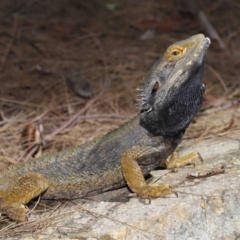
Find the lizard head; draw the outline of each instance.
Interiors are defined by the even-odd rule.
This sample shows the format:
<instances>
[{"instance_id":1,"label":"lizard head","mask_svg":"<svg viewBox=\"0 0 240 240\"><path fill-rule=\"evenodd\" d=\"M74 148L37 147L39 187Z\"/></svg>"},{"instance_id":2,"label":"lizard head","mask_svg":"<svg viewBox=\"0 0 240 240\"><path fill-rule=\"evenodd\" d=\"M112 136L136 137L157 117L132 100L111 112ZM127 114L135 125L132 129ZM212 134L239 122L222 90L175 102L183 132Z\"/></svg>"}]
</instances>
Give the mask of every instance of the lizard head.
<instances>
[{"instance_id":1,"label":"lizard head","mask_svg":"<svg viewBox=\"0 0 240 240\"><path fill-rule=\"evenodd\" d=\"M140 107L141 111L140 118L140 125L146 129L151 133L155 135L172 136L181 136L192 120L197 113L202 103L205 87L203 81L204 58L207 50L210 44L210 39L205 37L203 34L199 34L175 43L168 47L162 58L154 65L144 82L144 84L140 94L141 98Z\"/></svg>"}]
</instances>

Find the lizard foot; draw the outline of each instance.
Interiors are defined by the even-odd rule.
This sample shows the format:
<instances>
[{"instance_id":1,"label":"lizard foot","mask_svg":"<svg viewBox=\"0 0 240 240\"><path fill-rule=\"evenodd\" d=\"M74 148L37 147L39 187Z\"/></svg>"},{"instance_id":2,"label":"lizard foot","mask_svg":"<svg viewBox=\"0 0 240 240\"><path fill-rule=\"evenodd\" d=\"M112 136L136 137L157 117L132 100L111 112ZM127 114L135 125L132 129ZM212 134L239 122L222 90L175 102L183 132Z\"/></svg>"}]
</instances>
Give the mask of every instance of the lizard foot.
<instances>
[{"instance_id":1,"label":"lizard foot","mask_svg":"<svg viewBox=\"0 0 240 240\"><path fill-rule=\"evenodd\" d=\"M143 186L137 189L131 189L136 192L136 194L142 198L147 198L154 197L156 198L163 195L166 195L174 193L171 188L168 184L157 184L153 183L155 184L151 184Z\"/></svg>"},{"instance_id":2,"label":"lizard foot","mask_svg":"<svg viewBox=\"0 0 240 240\"><path fill-rule=\"evenodd\" d=\"M181 167L187 165L191 165L195 166L195 160L201 160L199 161L203 162L203 160L201 156L198 152L193 152L185 156L181 157L180 158L176 151L173 154L166 159L166 161L161 164L161 168L162 167L169 169L173 169L176 171L178 171L179 167Z\"/></svg>"},{"instance_id":3,"label":"lizard foot","mask_svg":"<svg viewBox=\"0 0 240 240\"><path fill-rule=\"evenodd\" d=\"M31 199L37 196L46 190L49 186L49 181L41 175L37 173L31 172L21 176L14 180L12 184L10 189L8 189L7 194L1 199L0 200L0 212L7 214L9 218L13 219L13 220L21 222L26 221L27 218L26 215L27 210L24 206L24 204L28 203Z\"/></svg>"},{"instance_id":4,"label":"lizard foot","mask_svg":"<svg viewBox=\"0 0 240 240\"><path fill-rule=\"evenodd\" d=\"M0 200L0 211L4 213L11 219L15 221L22 222L26 221L27 220L26 213L27 215L27 210L23 204L7 204Z\"/></svg>"}]
</instances>

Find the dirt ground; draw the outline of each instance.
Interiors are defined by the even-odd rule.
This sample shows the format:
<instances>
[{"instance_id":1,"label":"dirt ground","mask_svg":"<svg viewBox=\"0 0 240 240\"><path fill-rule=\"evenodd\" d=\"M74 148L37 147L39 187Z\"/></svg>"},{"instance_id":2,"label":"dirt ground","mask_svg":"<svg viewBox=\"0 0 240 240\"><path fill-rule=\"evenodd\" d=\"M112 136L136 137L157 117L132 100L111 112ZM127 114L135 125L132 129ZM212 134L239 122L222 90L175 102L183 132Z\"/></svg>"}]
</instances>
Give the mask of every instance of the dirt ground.
<instances>
[{"instance_id":1,"label":"dirt ground","mask_svg":"<svg viewBox=\"0 0 240 240\"><path fill-rule=\"evenodd\" d=\"M119 126L135 115L138 111L136 107L137 91L148 71L169 45L174 42L198 33L207 33L195 14L192 13L184 1L171 0L167 1L107 0L82 1L72 0L20 0L16 1L0 0L0 19L1 25L0 36L0 169L35 156L61 150L84 143ZM224 46L214 39L206 57L205 76L206 92L205 99L201 111L194 121L195 128L190 127L186 134L184 139L212 138L221 135L239 139L238 134L240 130L239 116L232 114L228 121L209 127L206 118L216 116L220 119L229 113L228 109L235 109L239 106L240 86L239 72L240 64L240 39L239 35L240 11L240 3L236 1L222 1L218 0L211 3L206 0L197 2L198 6L207 16L223 42ZM94 95L88 98L79 97L73 90L69 88L65 80L67 76L79 69L85 75L85 79L92 87ZM14 232L18 225L11 222L3 215L0 219L4 228L0 231L0 236L17 236L18 231ZM203 116L206 121L199 121Z\"/></svg>"}]
</instances>

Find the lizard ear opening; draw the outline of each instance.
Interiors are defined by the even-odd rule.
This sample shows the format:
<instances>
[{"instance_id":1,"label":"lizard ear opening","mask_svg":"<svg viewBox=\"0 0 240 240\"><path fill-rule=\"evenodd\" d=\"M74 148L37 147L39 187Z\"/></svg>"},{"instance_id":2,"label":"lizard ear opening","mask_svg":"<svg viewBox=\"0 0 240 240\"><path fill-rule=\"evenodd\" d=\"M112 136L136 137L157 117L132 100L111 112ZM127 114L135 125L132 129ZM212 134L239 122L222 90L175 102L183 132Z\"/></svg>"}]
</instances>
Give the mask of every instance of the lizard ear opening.
<instances>
[{"instance_id":1,"label":"lizard ear opening","mask_svg":"<svg viewBox=\"0 0 240 240\"><path fill-rule=\"evenodd\" d=\"M154 94L155 94L160 87L160 85L158 81L156 81L154 85L151 93Z\"/></svg>"}]
</instances>

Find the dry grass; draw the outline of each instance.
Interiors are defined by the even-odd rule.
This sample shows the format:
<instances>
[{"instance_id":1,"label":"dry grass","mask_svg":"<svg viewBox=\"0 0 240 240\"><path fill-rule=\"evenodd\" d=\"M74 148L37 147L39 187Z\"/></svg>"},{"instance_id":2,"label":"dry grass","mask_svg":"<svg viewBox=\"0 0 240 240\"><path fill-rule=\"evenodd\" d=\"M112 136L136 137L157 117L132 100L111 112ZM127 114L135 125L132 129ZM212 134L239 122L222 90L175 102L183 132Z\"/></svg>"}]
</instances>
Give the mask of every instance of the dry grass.
<instances>
[{"instance_id":1,"label":"dry grass","mask_svg":"<svg viewBox=\"0 0 240 240\"><path fill-rule=\"evenodd\" d=\"M139 37L145 31L135 28L139 23L146 20L159 19L163 20L187 10L182 5L173 1L169 1L163 5L155 1L144 1L140 3L126 0L114 11L107 10L106 5L100 1L93 1L89 3L82 3L72 0L67 5L66 1L35 1L20 1L14 6L8 1L1 1L0 6L1 33L0 68L0 169L25 160L28 155L27 151L21 144L23 131L29 123L42 124L44 128L43 135L46 142L43 153L58 151L74 145L79 145L111 130L119 126L137 113L135 106L137 93L135 89L140 85L147 72L163 51L170 43L202 31L200 25L187 16L179 14L183 22L181 29L176 28L158 32L154 40L140 41ZM220 50L217 43L213 43L208 53L205 79L207 87L206 96L214 97L210 102L206 99L202 113L210 117L220 110L237 108L240 94L240 84L238 71L240 64L240 46L238 24L240 4L236 1L228 1L228 12L220 0L210 6L208 1L201 1L200 6L210 18L215 27L219 32L227 46L226 50ZM239 114L233 114L232 120L221 126L217 125L215 131L197 118L198 125L189 129L185 137L189 139L222 135L235 135L240 131L239 120ZM63 79L64 73L81 68L94 88L95 95L93 99L81 99L68 89ZM16 236L46 228L61 218L59 212L51 217L22 224L11 223L2 218L4 228L0 230L0 237ZM40 66L42 70L36 70L36 66Z\"/></svg>"}]
</instances>

